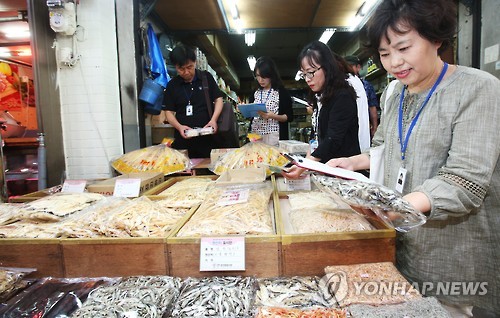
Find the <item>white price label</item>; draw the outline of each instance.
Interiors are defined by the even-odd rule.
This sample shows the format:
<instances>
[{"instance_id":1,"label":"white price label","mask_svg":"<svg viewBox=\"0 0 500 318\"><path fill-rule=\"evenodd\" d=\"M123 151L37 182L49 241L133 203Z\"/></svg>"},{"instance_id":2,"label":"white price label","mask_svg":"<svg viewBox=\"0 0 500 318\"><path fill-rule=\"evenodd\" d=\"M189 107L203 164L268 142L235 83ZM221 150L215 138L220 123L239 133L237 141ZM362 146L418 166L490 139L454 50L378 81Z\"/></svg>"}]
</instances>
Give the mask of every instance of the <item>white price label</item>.
<instances>
[{"instance_id":1,"label":"white price label","mask_svg":"<svg viewBox=\"0 0 500 318\"><path fill-rule=\"evenodd\" d=\"M200 245L200 271L245 271L245 240L243 236L235 236L233 237L202 237Z\"/></svg>"},{"instance_id":2,"label":"white price label","mask_svg":"<svg viewBox=\"0 0 500 318\"><path fill-rule=\"evenodd\" d=\"M116 180L114 189L113 196L118 197L138 197L140 192L140 187L141 179L137 178L124 178L122 179L118 179Z\"/></svg>"},{"instance_id":3,"label":"white price label","mask_svg":"<svg viewBox=\"0 0 500 318\"><path fill-rule=\"evenodd\" d=\"M86 184L86 180L65 180L62 187L61 192L74 193L83 193L85 189Z\"/></svg>"},{"instance_id":4,"label":"white price label","mask_svg":"<svg viewBox=\"0 0 500 318\"><path fill-rule=\"evenodd\" d=\"M308 173L304 178L296 179L285 179L286 189L286 191L297 191L301 190L310 191L311 189L311 183L310 176Z\"/></svg>"},{"instance_id":5,"label":"white price label","mask_svg":"<svg viewBox=\"0 0 500 318\"><path fill-rule=\"evenodd\" d=\"M232 205L240 203L244 203L248 201L250 190L248 189L230 189L232 190L227 190L223 192L223 193L219 199L218 204L219 206L223 206Z\"/></svg>"}]
</instances>

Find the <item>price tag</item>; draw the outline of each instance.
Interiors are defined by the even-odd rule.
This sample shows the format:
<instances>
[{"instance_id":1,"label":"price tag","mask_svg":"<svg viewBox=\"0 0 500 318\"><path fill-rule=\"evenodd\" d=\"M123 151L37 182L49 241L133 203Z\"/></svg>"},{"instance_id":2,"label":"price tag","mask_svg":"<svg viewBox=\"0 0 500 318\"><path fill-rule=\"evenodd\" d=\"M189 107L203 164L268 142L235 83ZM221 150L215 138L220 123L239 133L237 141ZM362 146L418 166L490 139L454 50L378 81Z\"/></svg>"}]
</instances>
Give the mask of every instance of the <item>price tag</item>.
<instances>
[{"instance_id":1,"label":"price tag","mask_svg":"<svg viewBox=\"0 0 500 318\"><path fill-rule=\"evenodd\" d=\"M76 193L83 193L85 189L86 184L86 180L65 180L62 187L61 192Z\"/></svg>"},{"instance_id":2,"label":"price tag","mask_svg":"<svg viewBox=\"0 0 500 318\"><path fill-rule=\"evenodd\" d=\"M286 191L296 191L303 190L310 191L311 189L311 183L310 176L308 173L304 178L296 179L285 179Z\"/></svg>"},{"instance_id":3,"label":"price tag","mask_svg":"<svg viewBox=\"0 0 500 318\"><path fill-rule=\"evenodd\" d=\"M245 270L245 240L243 236L234 236L230 237L202 237L200 245L200 271L241 271Z\"/></svg>"},{"instance_id":4,"label":"price tag","mask_svg":"<svg viewBox=\"0 0 500 318\"><path fill-rule=\"evenodd\" d=\"M244 203L248 201L249 195L249 189L229 189L225 191L224 191L219 200L218 203L219 206L223 206L232 205L240 203Z\"/></svg>"},{"instance_id":5,"label":"price tag","mask_svg":"<svg viewBox=\"0 0 500 318\"><path fill-rule=\"evenodd\" d=\"M118 197L139 197L141 179L137 178L123 178L121 179L116 179L113 195L113 196Z\"/></svg>"}]
</instances>

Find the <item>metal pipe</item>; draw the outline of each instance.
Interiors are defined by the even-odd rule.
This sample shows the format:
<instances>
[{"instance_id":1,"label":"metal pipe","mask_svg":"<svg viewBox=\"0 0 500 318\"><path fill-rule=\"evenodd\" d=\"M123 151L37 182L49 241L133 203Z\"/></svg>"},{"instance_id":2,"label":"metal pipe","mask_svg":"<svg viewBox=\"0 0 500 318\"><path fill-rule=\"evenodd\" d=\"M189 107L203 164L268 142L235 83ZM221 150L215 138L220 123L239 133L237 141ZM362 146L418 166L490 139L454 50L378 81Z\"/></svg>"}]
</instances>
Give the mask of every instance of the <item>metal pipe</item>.
<instances>
[{"instance_id":1,"label":"metal pipe","mask_svg":"<svg viewBox=\"0 0 500 318\"><path fill-rule=\"evenodd\" d=\"M38 140L39 144L38 149L38 160L37 158L38 164L37 163L38 168L38 190L41 190L47 188L47 179L46 158L46 150L44 140L44 133L38 133Z\"/></svg>"},{"instance_id":2,"label":"metal pipe","mask_svg":"<svg viewBox=\"0 0 500 318\"><path fill-rule=\"evenodd\" d=\"M1 202L8 202L8 193L6 180L5 173L5 169L3 151L4 142L0 134L0 198Z\"/></svg>"},{"instance_id":3,"label":"metal pipe","mask_svg":"<svg viewBox=\"0 0 500 318\"><path fill-rule=\"evenodd\" d=\"M18 11L18 12L17 16L5 17L0 17L0 23L3 22L23 21L27 21L27 11Z\"/></svg>"}]
</instances>

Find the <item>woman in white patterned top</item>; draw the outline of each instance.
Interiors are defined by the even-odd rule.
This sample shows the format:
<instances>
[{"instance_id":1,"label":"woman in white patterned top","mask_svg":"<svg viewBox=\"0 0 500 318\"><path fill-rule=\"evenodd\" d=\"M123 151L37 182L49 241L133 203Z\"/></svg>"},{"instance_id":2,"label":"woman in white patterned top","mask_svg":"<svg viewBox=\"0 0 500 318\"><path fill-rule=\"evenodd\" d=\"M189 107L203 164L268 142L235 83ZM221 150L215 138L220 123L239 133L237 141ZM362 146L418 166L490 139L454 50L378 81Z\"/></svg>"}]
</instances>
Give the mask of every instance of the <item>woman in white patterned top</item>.
<instances>
[{"instance_id":1,"label":"woman in white patterned top","mask_svg":"<svg viewBox=\"0 0 500 318\"><path fill-rule=\"evenodd\" d=\"M406 277L418 286L423 294L437 297L440 301L461 313L453 313L452 317L472 317L472 307L489 312L497 317L500 313L500 164L500 137L498 130L500 119L500 81L489 73L468 67L444 63L440 55L453 41L457 25L456 2L452 0L384 0L376 10L368 28L369 47L379 53L383 67L399 81L390 96L383 95L381 99L384 110L380 125L372 142L372 146L385 145L384 185L399 190L407 201L428 217L426 224L406 233L399 233L397 244L397 266ZM354 170L369 168L371 154L367 151L357 156L330 160L329 165Z\"/></svg>"},{"instance_id":2,"label":"woman in white patterned top","mask_svg":"<svg viewBox=\"0 0 500 318\"><path fill-rule=\"evenodd\" d=\"M253 102L258 103L262 103L266 105L267 112L259 111L259 117L253 117L251 124L251 131L262 136L262 140L267 144L274 146L278 146L279 140L285 140L289 139L288 125L293 119L292 101L290 95L283 85L276 66L274 62L270 57L262 56L257 61L254 70L254 75L260 87L255 92L253 98Z\"/></svg>"}]
</instances>

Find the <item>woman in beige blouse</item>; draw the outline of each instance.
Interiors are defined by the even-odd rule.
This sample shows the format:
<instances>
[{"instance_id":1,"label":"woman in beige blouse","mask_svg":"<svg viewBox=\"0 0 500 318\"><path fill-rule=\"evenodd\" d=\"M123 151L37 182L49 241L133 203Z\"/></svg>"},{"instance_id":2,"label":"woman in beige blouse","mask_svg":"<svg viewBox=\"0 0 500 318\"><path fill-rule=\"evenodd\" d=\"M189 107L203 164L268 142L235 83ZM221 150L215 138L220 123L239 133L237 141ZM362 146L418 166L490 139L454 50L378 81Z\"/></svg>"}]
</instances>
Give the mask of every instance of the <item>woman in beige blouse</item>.
<instances>
[{"instance_id":1,"label":"woman in beige blouse","mask_svg":"<svg viewBox=\"0 0 500 318\"><path fill-rule=\"evenodd\" d=\"M391 95L381 97L383 112L380 125L373 139L372 147L385 144L385 164L384 185L401 191L406 200L429 217L425 225L398 236L397 247L397 265L400 271L426 295L435 296L453 312L452 317L472 317L472 309L489 312L492 316L500 313L500 230L500 170L499 166L500 140L498 130L500 119L500 80L485 72L464 66L446 64L439 55L452 43L457 24L456 3L451 0L384 0L376 10L368 28L369 46L378 53L383 67L399 81ZM353 170L369 169L370 164L369 151L356 156L331 160L327 164ZM460 286L454 290L436 288L437 286ZM477 284L476 291L465 288L471 284Z\"/></svg>"}]
</instances>

